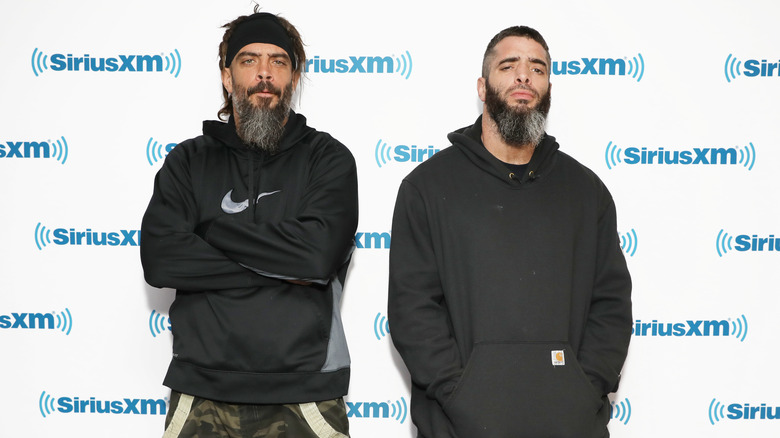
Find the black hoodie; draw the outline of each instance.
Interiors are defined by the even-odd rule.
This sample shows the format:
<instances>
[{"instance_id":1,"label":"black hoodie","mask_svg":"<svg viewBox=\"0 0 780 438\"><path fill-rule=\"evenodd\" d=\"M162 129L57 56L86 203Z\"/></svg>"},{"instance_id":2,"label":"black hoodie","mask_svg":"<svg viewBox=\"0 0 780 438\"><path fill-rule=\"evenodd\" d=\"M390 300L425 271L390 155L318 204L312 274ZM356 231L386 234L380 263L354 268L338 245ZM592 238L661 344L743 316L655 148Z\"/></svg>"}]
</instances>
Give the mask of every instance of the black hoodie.
<instances>
[{"instance_id":1,"label":"black hoodie","mask_svg":"<svg viewBox=\"0 0 780 438\"><path fill-rule=\"evenodd\" d=\"M418 166L401 184L394 212L390 258L389 324L393 340L412 377L411 413L421 438L603 437L608 435L609 403L606 395L616 389L631 335L631 282L617 235L615 207L609 192L595 174L559 150L554 138L546 135L535 150L524 174L516 176L481 144L481 118L472 126L449 134L452 145Z\"/></svg>"},{"instance_id":2,"label":"black hoodie","mask_svg":"<svg viewBox=\"0 0 780 438\"><path fill-rule=\"evenodd\" d=\"M179 392L226 402L260 404L298 403L342 397L348 391L349 358L339 312L342 287L354 240L358 212L356 165L349 150L329 135L306 126L306 118L291 111L278 154L270 155L246 147L237 136L233 122L205 121L202 135L179 144L169 154L155 180L153 195L142 222L141 255L146 280L152 286L178 289L170 313L173 336L173 357L164 384ZM306 281L309 285L295 284L287 280Z\"/></svg>"}]
</instances>

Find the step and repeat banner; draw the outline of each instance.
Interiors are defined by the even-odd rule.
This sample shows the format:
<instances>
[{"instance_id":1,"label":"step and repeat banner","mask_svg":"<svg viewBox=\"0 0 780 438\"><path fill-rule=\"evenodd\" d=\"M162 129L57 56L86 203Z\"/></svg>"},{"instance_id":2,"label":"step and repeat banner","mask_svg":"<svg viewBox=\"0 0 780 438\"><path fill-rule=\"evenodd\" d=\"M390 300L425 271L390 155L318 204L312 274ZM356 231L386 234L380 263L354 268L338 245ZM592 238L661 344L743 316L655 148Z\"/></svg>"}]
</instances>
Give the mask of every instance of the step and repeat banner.
<instances>
[{"instance_id":1,"label":"step and repeat banner","mask_svg":"<svg viewBox=\"0 0 780 438\"><path fill-rule=\"evenodd\" d=\"M523 23L541 31L551 47L553 96L548 130L567 152L600 175L616 198L621 243L634 280L634 331L619 393L613 394L611 433L616 438L776 436L780 429L780 377L778 373L780 230L776 168L780 162L780 38L775 30L780 5L767 1L596 1L508 2L487 0L466 6L440 2L262 1L263 10L282 14L301 30L307 51L306 77L293 102L314 127L328 132L348 146L357 160L360 182L360 220L342 310L353 362L348 408L353 437L415 437L409 410L410 377L392 345L386 312L391 215L400 180L418 164L448 146L445 134L472 123L482 110L476 89L484 48L495 32ZM160 437L170 393L161 383L171 355L171 328L167 313L175 292L145 285L139 259L140 220L151 195L153 178L176 143L200 134L202 120L214 119L222 101L217 52L223 24L252 11L251 1L141 1L134 2L50 1L4 1L0 7L0 209L0 339L2 436Z\"/></svg>"}]
</instances>

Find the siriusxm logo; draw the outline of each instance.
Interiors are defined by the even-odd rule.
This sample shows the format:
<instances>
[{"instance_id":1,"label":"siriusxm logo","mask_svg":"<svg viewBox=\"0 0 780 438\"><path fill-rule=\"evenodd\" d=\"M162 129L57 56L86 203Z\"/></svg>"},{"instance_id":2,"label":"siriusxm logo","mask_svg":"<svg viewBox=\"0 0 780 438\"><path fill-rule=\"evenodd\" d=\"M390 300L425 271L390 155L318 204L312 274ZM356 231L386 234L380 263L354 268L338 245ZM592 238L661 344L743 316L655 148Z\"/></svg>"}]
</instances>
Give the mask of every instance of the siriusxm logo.
<instances>
[{"instance_id":1,"label":"siriusxm logo","mask_svg":"<svg viewBox=\"0 0 780 438\"><path fill-rule=\"evenodd\" d=\"M726 148L693 148L689 150L667 150L663 147L652 149L645 147L629 147L624 150L610 141L607 146L605 153L605 160L610 170L619 164L640 165L740 165L751 171L756 161L756 152L752 142L745 146Z\"/></svg>"},{"instance_id":2,"label":"siriusxm logo","mask_svg":"<svg viewBox=\"0 0 780 438\"><path fill-rule=\"evenodd\" d=\"M610 419L626 425L627 425L630 419L631 415L631 405L629 399L625 398L624 400L619 402L615 401L611 402L610 409Z\"/></svg>"},{"instance_id":3,"label":"siriusxm logo","mask_svg":"<svg viewBox=\"0 0 780 438\"><path fill-rule=\"evenodd\" d=\"M389 146L380 139L375 146L375 158L377 165L381 168L382 166L392 162L406 163L408 162L419 163L431 157L441 150L431 145L424 147L419 147L416 145L409 145L401 144L393 146Z\"/></svg>"},{"instance_id":4,"label":"siriusxm logo","mask_svg":"<svg viewBox=\"0 0 780 438\"><path fill-rule=\"evenodd\" d=\"M178 143L159 143L151 137L150 137L147 143L146 148L146 154L147 160L150 166L152 166L156 163L163 159Z\"/></svg>"},{"instance_id":5,"label":"siriusxm logo","mask_svg":"<svg viewBox=\"0 0 780 438\"><path fill-rule=\"evenodd\" d=\"M43 225L39 222L36 227L34 237L35 243L39 250L41 250L50 244L63 245L88 246L139 246L140 242L140 230L128 230L106 231L99 232L94 231L89 228L83 231L78 231L73 228L68 229L64 228L59 228L52 230Z\"/></svg>"},{"instance_id":6,"label":"siriusxm logo","mask_svg":"<svg viewBox=\"0 0 780 438\"><path fill-rule=\"evenodd\" d=\"M388 321L386 317L378 312L374 320L374 333L377 340L380 340L389 334L389 325Z\"/></svg>"},{"instance_id":7,"label":"siriusxm logo","mask_svg":"<svg viewBox=\"0 0 780 438\"><path fill-rule=\"evenodd\" d=\"M37 313L19 313L15 312L5 315L0 315L0 329L30 329L57 330L61 331L67 335L69 335L73 326L73 317L67 307L63 312Z\"/></svg>"},{"instance_id":8,"label":"siriusxm logo","mask_svg":"<svg viewBox=\"0 0 780 438\"><path fill-rule=\"evenodd\" d=\"M68 144L64 137L60 137L61 140L54 141L50 140L38 142L39 141L6 141L5 144L0 143L0 158L13 159L13 158L24 159L53 159L63 164L67 161L68 151Z\"/></svg>"},{"instance_id":9,"label":"siriusxm logo","mask_svg":"<svg viewBox=\"0 0 780 438\"><path fill-rule=\"evenodd\" d=\"M564 61L553 61L551 73L554 75L590 75L627 76L639 82L643 76L645 68L645 64L641 52L638 55L631 58L626 57L618 58L580 58L580 60Z\"/></svg>"},{"instance_id":10,"label":"siriusxm logo","mask_svg":"<svg viewBox=\"0 0 780 438\"><path fill-rule=\"evenodd\" d=\"M621 243L621 249L628 255L632 257L635 255L637 248L638 244L638 240L636 232L633 228L630 231L624 234L619 234L620 239Z\"/></svg>"},{"instance_id":11,"label":"siriusxm logo","mask_svg":"<svg viewBox=\"0 0 780 438\"><path fill-rule=\"evenodd\" d=\"M756 77L769 77L780 76L780 61L776 62L769 62L765 59L760 60L754 59L747 59L744 63L731 54L729 54L726 59L724 67L724 73L728 83L740 76L743 76L751 78Z\"/></svg>"},{"instance_id":12,"label":"siriusxm logo","mask_svg":"<svg viewBox=\"0 0 780 438\"><path fill-rule=\"evenodd\" d=\"M717 252L720 257L731 251L750 252L769 252L780 251L780 239L771 234L766 237L760 237L756 234L751 235L743 234L736 236L731 236L721 228L716 239L716 248Z\"/></svg>"},{"instance_id":13,"label":"siriusxm logo","mask_svg":"<svg viewBox=\"0 0 780 438\"><path fill-rule=\"evenodd\" d=\"M44 418L57 412L65 414L101 414L166 415L168 404L167 399L137 399L123 398L119 400L98 400L94 397L85 398L73 397L58 397L52 396L43 391L39 399L39 411Z\"/></svg>"},{"instance_id":14,"label":"siriusxm logo","mask_svg":"<svg viewBox=\"0 0 780 438\"><path fill-rule=\"evenodd\" d=\"M154 338L166 331L172 331L170 317L168 317L159 313L152 309L149 319L148 325L151 333Z\"/></svg>"},{"instance_id":15,"label":"siriusxm logo","mask_svg":"<svg viewBox=\"0 0 780 438\"><path fill-rule=\"evenodd\" d=\"M114 57L94 57L88 54L81 56L76 56L69 54L56 53L49 56L35 48L31 57L31 65L33 73L37 76L48 70L59 72L65 71L76 72L166 72L178 78L181 68L181 57L177 49L168 54L152 55L146 54L118 55Z\"/></svg>"},{"instance_id":16,"label":"siriusxm logo","mask_svg":"<svg viewBox=\"0 0 780 438\"><path fill-rule=\"evenodd\" d=\"M407 416L408 410L405 399L402 397L394 402L389 401L377 403L378 402L346 402L348 408L347 417L350 418L391 418L403 424Z\"/></svg>"},{"instance_id":17,"label":"siriusxm logo","mask_svg":"<svg viewBox=\"0 0 780 438\"><path fill-rule=\"evenodd\" d=\"M639 337L733 337L743 343L747 335L748 325L745 315L742 315L734 320L730 318L726 320L688 320L681 322L658 322L656 319L651 322L643 322L637 319L632 329L632 335Z\"/></svg>"},{"instance_id":18,"label":"siriusxm logo","mask_svg":"<svg viewBox=\"0 0 780 438\"><path fill-rule=\"evenodd\" d=\"M356 249L389 249L391 242L391 236L390 232L358 232L355 236Z\"/></svg>"},{"instance_id":19,"label":"siriusxm logo","mask_svg":"<svg viewBox=\"0 0 780 438\"><path fill-rule=\"evenodd\" d=\"M710 423L714 425L722 420L773 420L780 419L780 406L769 406L765 403L751 406L749 403L734 403L727 405L713 398L709 406L708 414Z\"/></svg>"},{"instance_id":20,"label":"siriusxm logo","mask_svg":"<svg viewBox=\"0 0 780 438\"><path fill-rule=\"evenodd\" d=\"M316 56L306 61L305 70L306 73L335 73L358 74L392 74L396 73L408 80L412 71L412 57L408 50L401 53L400 57L395 55L385 56L348 56L347 58L329 59L324 59Z\"/></svg>"}]
</instances>

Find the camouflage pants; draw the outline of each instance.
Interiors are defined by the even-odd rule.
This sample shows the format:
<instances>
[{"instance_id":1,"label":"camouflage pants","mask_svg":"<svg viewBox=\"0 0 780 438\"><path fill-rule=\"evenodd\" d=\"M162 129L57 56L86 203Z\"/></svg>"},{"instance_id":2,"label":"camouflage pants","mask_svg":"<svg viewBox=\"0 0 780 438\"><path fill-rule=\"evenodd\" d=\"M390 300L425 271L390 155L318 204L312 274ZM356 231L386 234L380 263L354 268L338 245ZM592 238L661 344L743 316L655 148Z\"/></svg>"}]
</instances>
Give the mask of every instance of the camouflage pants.
<instances>
[{"instance_id":1,"label":"camouflage pants","mask_svg":"<svg viewBox=\"0 0 780 438\"><path fill-rule=\"evenodd\" d=\"M229 404L191 396L173 391L165 424L166 430L163 438L349 438L348 423L345 404L342 398L327 401L297 404L266 405Z\"/></svg>"}]
</instances>

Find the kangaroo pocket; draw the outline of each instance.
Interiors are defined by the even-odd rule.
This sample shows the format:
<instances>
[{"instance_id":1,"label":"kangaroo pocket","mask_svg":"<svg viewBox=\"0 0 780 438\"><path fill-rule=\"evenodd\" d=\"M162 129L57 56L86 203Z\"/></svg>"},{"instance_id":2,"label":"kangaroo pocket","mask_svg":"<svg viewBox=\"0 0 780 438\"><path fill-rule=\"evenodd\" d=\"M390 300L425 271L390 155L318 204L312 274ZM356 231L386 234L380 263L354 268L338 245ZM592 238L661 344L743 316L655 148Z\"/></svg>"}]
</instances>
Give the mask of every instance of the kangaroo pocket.
<instances>
[{"instance_id":1,"label":"kangaroo pocket","mask_svg":"<svg viewBox=\"0 0 780 438\"><path fill-rule=\"evenodd\" d=\"M601 398L582 370L571 347L564 343L482 343L476 345L455 391L443 408L453 424L459 437L470 438L565 438L593 436L598 426L597 412L603 406Z\"/></svg>"},{"instance_id":2,"label":"kangaroo pocket","mask_svg":"<svg viewBox=\"0 0 780 438\"><path fill-rule=\"evenodd\" d=\"M210 369L265 373L276 372L318 371L326 359L331 305L327 291L317 288L292 285L261 290L225 291L217 293L200 293L177 296L171 309L172 325L174 336L174 352L179 359Z\"/></svg>"}]
</instances>

